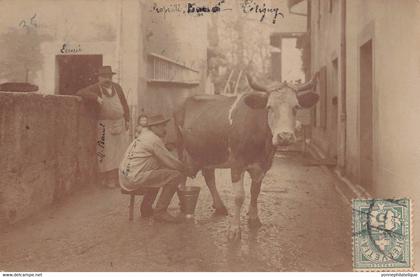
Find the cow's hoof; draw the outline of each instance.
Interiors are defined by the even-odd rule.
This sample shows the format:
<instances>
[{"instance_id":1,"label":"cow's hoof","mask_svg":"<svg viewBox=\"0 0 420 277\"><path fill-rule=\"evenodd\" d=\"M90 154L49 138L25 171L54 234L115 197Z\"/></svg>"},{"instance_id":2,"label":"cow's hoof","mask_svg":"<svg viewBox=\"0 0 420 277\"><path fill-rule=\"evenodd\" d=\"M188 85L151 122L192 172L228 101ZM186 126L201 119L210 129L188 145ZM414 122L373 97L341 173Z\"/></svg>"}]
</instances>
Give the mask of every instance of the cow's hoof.
<instances>
[{"instance_id":1,"label":"cow's hoof","mask_svg":"<svg viewBox=\"0 0 420 277\"><path fill-rule=\"evenodd\" d=\"M213 208L215 208L214 215L221 216L226 216L228 215L228 211L225 206L223 206L218 208L214 207L213 205Z\"/></svg>"},{"instance_id":2,"label":"cow's hoof","mask_svg":"<svg viewBox=\"0 0 420 277\"><path fill-rule=\"evenodd\" d=\"M241 231L240 226L230 226L228 232L228 240L231 241L236 241L241 239Z\"/></svg>"},{"instance_id":3,"label":"cow's hoof","mask_svg":"<svg viewBox=\"0 0 420 277\"><path fill-rule=\"evenodd\" d=\"M262 224L259 218L259 217L255 217L257 218L249 218L248 221L248 226L251 228L259 228L263 225Z\"/></svg>"}]
</instances>

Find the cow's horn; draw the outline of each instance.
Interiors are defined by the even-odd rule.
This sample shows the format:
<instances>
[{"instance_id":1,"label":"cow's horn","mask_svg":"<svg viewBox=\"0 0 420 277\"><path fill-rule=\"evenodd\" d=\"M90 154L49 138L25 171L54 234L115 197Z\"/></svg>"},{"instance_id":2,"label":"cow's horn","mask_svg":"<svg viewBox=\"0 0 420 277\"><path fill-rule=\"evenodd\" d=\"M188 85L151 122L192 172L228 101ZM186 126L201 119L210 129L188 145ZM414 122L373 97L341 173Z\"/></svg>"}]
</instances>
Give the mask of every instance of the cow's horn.
<instances>
[{"instance_id":1,"label":"cow's horn","mask_svg":"<svg viewBox=\"0 0 420 277\"><path fill-rule=\"evenodd\" d=\"M252 76L248 73L246 74L248 81L248 82L251 88L255 90L260 91L268 92L268 88L265 86L261 84L260 84L254 80Z\"/></svg>"}]
</instances>

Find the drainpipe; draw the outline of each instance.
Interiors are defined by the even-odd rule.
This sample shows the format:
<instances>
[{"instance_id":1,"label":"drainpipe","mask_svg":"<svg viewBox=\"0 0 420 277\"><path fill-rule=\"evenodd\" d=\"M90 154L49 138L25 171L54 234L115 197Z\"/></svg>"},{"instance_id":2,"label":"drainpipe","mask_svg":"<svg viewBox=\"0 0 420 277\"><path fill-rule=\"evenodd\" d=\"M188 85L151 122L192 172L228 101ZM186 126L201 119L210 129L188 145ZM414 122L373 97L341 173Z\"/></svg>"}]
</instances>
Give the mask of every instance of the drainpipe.
<instances>
[{"instance_id":1,"label":"drainpipe","mask_svg":"<svg viewBox=\"0 0 420 277\"><path fill-rule=\"evenodd\" d=\"M341 104L341 109L340 120L343 127L342 129L343 133L342 145L343 149L342 154L343 152L343 162L342 167L340 170L342 175L344 175L346 170L347 154L346 156L347 150L347 125L346 102L346 4L347 0L342 0L341 17L342 22L341 23L341 47L340 51L341 59L341 97L342 95Z\"/></svg>"},{"instance_id":2,"label":"drainpipe","mask_svg":"<svg viewBox=\"0 0 420 277\"><path fill-rule=\"evenodd\" d=\"M301 13L292 11L291 7L290 9L289 7L289 14L292 15L303 16L307 16L307 14L305 13Z\"/></svg>"}]
</instances>

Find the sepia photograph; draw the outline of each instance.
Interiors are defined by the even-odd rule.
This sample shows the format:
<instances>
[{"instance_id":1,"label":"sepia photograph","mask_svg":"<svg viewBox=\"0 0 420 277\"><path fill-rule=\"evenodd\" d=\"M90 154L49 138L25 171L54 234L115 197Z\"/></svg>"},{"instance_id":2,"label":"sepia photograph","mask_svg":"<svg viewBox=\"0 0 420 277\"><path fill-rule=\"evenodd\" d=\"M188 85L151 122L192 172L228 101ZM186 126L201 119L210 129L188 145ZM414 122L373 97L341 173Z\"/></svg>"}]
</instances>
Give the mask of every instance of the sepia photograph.
<instances>
[{"instance_id":1,"label":"sepia photograph","mask_svg":"<svg viewBox=\"0 0 420 277\"><path fill-rule=\"evenodd\" d=\"M0 0L0 271L2 277L45 276L67 272L90 274L108 272L118 275L130 272L319 272L380 272L381 276L418 276L420 257L420 87L420 0Z\"/></svg>"}]
</instances>

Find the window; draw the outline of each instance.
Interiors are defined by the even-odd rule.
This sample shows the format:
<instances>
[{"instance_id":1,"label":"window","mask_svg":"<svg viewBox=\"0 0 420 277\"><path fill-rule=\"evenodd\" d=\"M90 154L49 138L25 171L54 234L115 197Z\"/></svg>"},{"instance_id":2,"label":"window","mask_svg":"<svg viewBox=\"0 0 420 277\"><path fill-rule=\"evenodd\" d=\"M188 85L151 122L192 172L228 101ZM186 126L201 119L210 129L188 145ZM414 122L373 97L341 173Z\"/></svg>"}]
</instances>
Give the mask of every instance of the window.
<instances>
[{"instance_id":1,"label":"window","mask_svg":"<svg viewBox=\"0 0 420 277\"><path fill-rule=\"evenodd\" d=\"M188 86L192 86L199 85L199 72L193 68L179 62L163 56L154 53L150 53L148 59L148 77L149 75L148 83L153 84L171 84Z\"/></svg>"}]
</instances>

